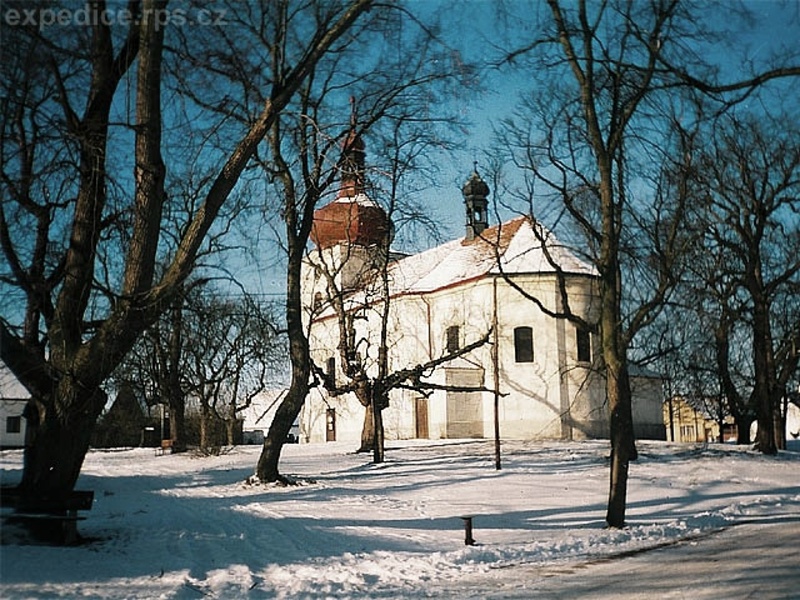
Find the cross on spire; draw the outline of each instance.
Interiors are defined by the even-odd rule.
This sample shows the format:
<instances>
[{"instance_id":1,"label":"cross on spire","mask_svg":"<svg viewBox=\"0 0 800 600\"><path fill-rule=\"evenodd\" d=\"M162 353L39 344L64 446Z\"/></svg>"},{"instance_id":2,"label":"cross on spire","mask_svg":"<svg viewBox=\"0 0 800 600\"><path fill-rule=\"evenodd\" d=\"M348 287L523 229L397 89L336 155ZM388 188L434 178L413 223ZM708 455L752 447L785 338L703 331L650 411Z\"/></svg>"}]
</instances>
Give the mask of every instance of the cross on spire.
<instances>
[{"instance_id":1,"label":"cross on spire","mask_svg":"<svg viewBox=\"0 0 800 600\"><path fill-rule=\"evenodd\" d=\"M355 96L350 96L350 102L351 106L350 129L342 144L342 154L339 165L341 183L338 198L351 198L363 193L365 184L365 145L357 129L357 113Z\"/></svg>"},{"instance_id":2,"label":"cross on spire","mask_svg":"<svg viewBox=\"0 0 800 600\"><path fill-rule=\"evenodd\" d=\"M351 95L350 98L351 109L350 122L351 127L354 131L357 123L357 113L356 100L355 96Z\"/></svg>"}]
</instances>

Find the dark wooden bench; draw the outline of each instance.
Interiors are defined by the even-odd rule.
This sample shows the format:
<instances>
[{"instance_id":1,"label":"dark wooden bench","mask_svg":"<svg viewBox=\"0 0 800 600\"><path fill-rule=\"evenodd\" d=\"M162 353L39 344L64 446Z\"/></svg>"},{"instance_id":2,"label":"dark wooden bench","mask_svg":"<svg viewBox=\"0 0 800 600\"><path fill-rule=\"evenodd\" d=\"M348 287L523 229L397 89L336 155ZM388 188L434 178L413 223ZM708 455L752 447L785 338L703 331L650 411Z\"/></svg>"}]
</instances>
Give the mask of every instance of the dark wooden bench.
<instances>
[{"instance_id":1,"label":"dark wooden bench","mask_svg":"<svg viewBox=\"0 0 800 600\"><path fill-rule=\"evenodd\" d=\"M73 544L78 540L77 527L77 521L87 518L78 515L78 511L86 511L91 510L94 498L94 491L75 490L70 492L66 498L53 498L45 496L33 498L29 497L23 498L23 493L16 487L1 487L0 492L0 506L4 509L11 508L15 511L3 514L3 520L29 523L34 522L57 522L61 533L61 542L65 544Z\"/></svg>"}]
</instances>

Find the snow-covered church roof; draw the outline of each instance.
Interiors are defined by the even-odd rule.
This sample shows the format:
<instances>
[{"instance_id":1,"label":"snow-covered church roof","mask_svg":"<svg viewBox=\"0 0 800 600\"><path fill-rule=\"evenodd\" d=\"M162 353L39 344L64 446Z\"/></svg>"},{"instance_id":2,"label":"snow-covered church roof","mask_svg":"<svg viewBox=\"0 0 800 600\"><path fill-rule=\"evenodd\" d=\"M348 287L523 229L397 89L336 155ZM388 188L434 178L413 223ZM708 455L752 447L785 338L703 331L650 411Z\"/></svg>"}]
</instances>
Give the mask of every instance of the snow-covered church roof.
<instances>
[{"instance_id":1,"label":"snow-covered church roof","mask_svg":"<svg viewBox=\"0 0 800 600\"><path fill-rule=\"evenodd\" d=\"M389 269L392 295L401 294L427 293L495 274L523 274L556 273L556 265L566 274L596 276L597 272L592 265L580 259L551 233L524 215L501 224L487 228L478 236L471 240L464 238L446 243L415 255L409 256L392 264Z\"/></svg>"},{"instance_id":2,"label":"snow-covered church roof","mask_svg":"<svg viewBox=\"0 0 800 600\"><path fill-rule=\"evenodd\" d=\"M511 275L556 273L556 264L565 275L597 276L597 271L593 266L577 257L572 251L558 241L552 233L532 221L529 217L521 216L501 224L489 227L473 239L464 238L455 240L391 263L387 272L390 297L426 294L505 273ZM351 306L361 306L372 302L373 296L367 289L350 294L346 302ZM334 309L329 305L317 315L316 319L323 320L334 316Z\"/></svg>"}]
</instances>

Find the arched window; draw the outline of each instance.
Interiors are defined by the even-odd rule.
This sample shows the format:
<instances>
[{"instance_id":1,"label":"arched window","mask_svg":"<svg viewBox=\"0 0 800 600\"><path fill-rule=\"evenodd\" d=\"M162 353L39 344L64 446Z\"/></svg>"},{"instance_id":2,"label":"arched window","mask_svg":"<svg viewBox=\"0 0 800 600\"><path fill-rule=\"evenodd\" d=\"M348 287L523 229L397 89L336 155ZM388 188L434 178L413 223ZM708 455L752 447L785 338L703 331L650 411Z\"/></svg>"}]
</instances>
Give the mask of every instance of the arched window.
<instances>
[{"instance_id":1,"label":"arched window","mask_svg":"<svg viewBox=\"0 0 800 600\"><path fill-rule=\"evenodd\" d=\"M460 335L459 326L449 326L446 331L446 352L451 353L457 352L460 347Z\"/></svg>"},{"instance_id":2,"label":"arched window","mask_svg":"<svg viewBox=\"0 0 800 600\"><path fill-rule=\"evenodd\" d=\"M533 336L531 327L523 326L514 329L515 361L518 363L528 363L534 361Z\"/></svg>"}]
</instances>

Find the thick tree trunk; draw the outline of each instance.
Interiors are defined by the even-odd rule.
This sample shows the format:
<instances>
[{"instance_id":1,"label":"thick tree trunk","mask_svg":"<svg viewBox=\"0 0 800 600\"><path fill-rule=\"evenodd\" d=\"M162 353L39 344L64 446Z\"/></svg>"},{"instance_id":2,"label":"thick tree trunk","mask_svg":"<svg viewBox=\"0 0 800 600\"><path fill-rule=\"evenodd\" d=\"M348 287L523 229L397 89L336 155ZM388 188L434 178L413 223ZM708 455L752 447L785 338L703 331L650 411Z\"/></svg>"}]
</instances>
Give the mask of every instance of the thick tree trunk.
<instances>
[{"instance_id":1,"label":"thick tree trunk","mask_svg":"<svg viewBox=\"0 0 800 600\"><path fill-rule=\"evenodd\" d=\"M748 415L741 415L734 418L737 429L737 444L744 445L749 445L751 442L750 430L754 419Z\"/></svg>"},{"instance_id":2,"label":"thick tree trunk","mask_svg":"<svg viewBox=\"0 0 800 600\"><path fill-rule=\"evenodd\" d=\"M360 453L367 453L372 452L375 444L375 438L374 434L375 430L375 421L373 415L373 409L371 404L368 404L365 408L365 413L361 436L361 445L357 452Z\"/></svg>"},{"instance_id":3,"label":"thick tree trunk","mask_svg":"<svg viewBox=\"0 0 800 600\"><path fill-rule=\"evenodd\" d=\"M78 478L85 455L88 450L94 425L106 402L106 394L98 388L91 390L82 389L69 378L64 378L54 389L55 399L30 404L32 409L26 412L27 426L31 428L24 458L25 467L21 484L22 489L38 496L63 496L72 491Z\"/></svg>"},{"instance_id":4,"label":"thick tree trunk","mask_svg":"<svg viewBox=\"0 0 800 600\"><path fill-rule=\"evenodd\" d=\"M775 402L776 372L772 344L771 328L769 318L769 307L762 294L757 291L751 291L754 303L753 324L753 347L755 374L755 384L753 392L755 403L758 428L756 439L756 445L759 451L765 454L772 455L777 454L775 422Z\"/></svg>"},{"instance_id":5,"label":"thick tree trunk","mask_svg":"<svg viewBox=\"0 0 800 600\"><path fill-rule=\"evenodd\" d=\"M282 450L292 426L299 415L308 392L307 385L291 386L286 396L279 406L268 431L256 469L256 476L262 482L286 481L279 471L279 461Z\"/></svg>"}]
</instances>

